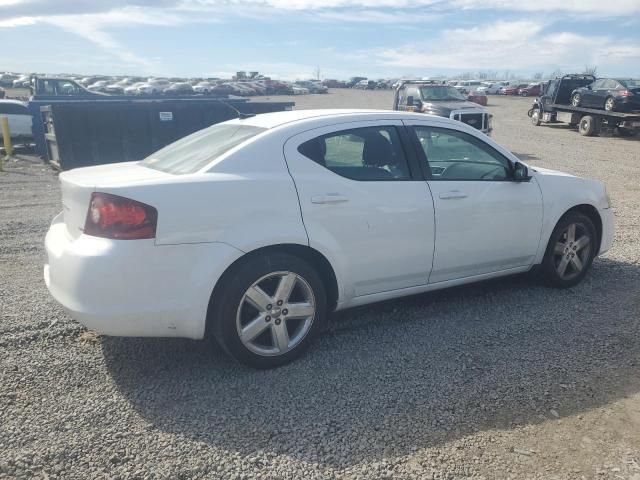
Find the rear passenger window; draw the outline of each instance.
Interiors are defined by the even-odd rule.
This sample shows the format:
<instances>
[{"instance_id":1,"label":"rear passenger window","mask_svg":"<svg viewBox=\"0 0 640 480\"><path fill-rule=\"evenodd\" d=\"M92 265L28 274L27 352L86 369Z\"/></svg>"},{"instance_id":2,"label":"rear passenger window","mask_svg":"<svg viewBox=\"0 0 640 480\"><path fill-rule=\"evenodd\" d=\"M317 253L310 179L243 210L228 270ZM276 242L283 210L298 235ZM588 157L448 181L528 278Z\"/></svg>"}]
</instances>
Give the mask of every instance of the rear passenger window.
<instances>
[{"instance_id":1,"label":"rear passenger window","mask_svg":"<svg viewBox=\"0 0 640 480\"><path fill-rule=\"evenodd\" d=\"M408 166L397 130L393 127L371 127L346 130L318 137L301 144L297 149L301 154L337 174L353 180L364 181L379 181L410 180L410 175Z\"/></svg>"}]
</instances>

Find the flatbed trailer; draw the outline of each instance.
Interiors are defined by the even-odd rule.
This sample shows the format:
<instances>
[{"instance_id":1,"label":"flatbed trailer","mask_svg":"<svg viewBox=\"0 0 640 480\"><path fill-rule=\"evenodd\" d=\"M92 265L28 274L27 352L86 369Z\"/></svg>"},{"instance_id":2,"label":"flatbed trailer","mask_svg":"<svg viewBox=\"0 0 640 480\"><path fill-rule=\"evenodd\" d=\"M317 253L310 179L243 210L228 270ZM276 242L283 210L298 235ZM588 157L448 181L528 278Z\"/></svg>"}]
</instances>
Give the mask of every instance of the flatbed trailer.
<instances>
[{"instance_id":1,"label":"flatbed trailer","mask_svg":"<svg viewBox=\"0 0 640 480\"><path fill-rule=\"evenodd\" d=\"M551 80L544 85L541 96L536 99L527 113L534 125L538 126L544 123L566 123L577 128L581 135L590 136L602 133L617 133L621 136L627 136L632 135L640 131L640 111L630 112L628 113L581 107L576 107L569 104L571 93L575 89L591 83L596 79L592 75L572 74Z\"/></svg>"},{"instance_id":2,"label":"flatbed trailer","mask_svg":"<svg viewBox=\"0 0 640 480\"><path fill-rule=\"evenodd\" d=\"M531 119L533 124L537 126L543 123L566 123L572 126L577 126L579 133L585 136L590 136L605 132L610 133L617 129L618 133L624 135L632 134L634 132L640 130L640 112L632 112L628 113L607 111L595 109L556 104L547 104L542 112L534 107L529 110L528 114Z\"/></svg>"}]
</instances>

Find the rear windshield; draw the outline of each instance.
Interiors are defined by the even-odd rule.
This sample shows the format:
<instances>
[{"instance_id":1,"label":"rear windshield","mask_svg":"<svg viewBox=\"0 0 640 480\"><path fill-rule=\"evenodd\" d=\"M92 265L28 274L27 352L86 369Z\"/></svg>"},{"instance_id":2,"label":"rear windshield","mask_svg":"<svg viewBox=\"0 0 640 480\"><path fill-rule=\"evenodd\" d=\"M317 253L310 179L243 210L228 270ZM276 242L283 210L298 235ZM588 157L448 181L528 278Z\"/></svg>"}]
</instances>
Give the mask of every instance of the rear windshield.
<instances>
[{"instance_id":1,"label":"rear windshield","mask_svg":"<svg viewBox=\"0 0 640 480\"><path fill-rule=\"evenodd\" d=\"M219 124L196 132L173 143L152 154L140 163L144 166L172 174L187 174L196 172L226 152L234 147L266 130L266 129L254 126L233 124Z\"/></svg>"}]
</instances>

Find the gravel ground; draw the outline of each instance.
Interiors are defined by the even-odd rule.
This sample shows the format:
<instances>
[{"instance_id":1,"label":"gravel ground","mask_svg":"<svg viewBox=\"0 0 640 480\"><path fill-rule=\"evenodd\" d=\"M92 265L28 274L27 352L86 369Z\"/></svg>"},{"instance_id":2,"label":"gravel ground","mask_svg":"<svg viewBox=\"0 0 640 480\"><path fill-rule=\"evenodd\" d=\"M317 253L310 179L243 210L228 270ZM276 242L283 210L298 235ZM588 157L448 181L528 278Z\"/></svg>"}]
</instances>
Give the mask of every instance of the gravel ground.
<instances>
[{"instance_id":1,"label":"gravel ground","mask_svg":"<svg viewBox=\"0 0 640 480\"><path fill-rule=\"evenodd\" d=\"M585 138L563 127L532 127L525 115L527 100L490 97L496 139L533 164L606 180L618 219L615 248L594 263L592 272L578 288L562 291L542 287L521 276L387 302L336 314L330 329L300 361L273 371L254 371L236 365L208 343L174 339L99 338L73 322L49 296L42 280L43 240L49 221L60 209L60 193L55 174L36 159L26 157L8 164L0 179L0 479L194 479L198 478L263 479L468 479L640 479L640 213L640 141L617 138ZM336 91L328 95L295 97L300 107L389 107L391 92Z\"/></svg>"}]
</instances>

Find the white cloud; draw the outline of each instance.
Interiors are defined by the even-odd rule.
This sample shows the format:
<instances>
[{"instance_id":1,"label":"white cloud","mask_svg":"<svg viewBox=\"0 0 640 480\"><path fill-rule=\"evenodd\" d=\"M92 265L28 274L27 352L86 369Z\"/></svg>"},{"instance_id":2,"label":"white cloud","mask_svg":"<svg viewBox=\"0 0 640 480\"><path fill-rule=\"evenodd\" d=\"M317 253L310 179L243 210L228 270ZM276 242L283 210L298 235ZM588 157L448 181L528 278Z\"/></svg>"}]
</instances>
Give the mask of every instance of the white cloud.
<instances>
[{"instance_id":1,"label":"white cloud","mask_svg":"<svg viewBox=\"0 0 640 480\"><path fill-rule=\"evenodd\" d=\"M403 68L410 65L427 73L444 69L459 70L470 70L485 69L500 70L507 69L524 71L552 67L567 70L580 70L587 64L605 67L609 65L618 65L623 62L636 65L640 64L640 44L632 40L603 36L586 36L568 32L542 34L546 24L533 21L519 21L517 22L499 22L469 29L456 29L443 31L437 40L424 45L419 43L397 47L362 51L357 53L361 58L374 58L382 65Z\"/></svg>"}]
</instances>

